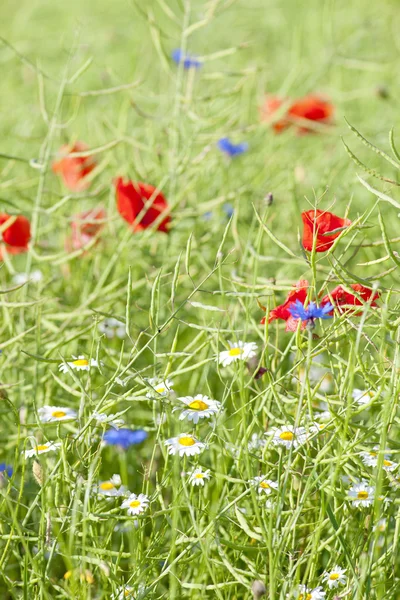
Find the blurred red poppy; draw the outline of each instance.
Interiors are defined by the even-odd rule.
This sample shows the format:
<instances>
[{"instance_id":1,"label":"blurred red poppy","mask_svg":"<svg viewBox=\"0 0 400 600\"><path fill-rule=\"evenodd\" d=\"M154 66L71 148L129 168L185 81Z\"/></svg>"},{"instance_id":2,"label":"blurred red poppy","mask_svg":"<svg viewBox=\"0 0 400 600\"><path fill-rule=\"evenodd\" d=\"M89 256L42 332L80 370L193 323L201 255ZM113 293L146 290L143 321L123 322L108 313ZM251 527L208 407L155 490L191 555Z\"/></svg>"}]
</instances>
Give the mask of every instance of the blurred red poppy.
<instances>
[{"instance_id":1,"label":"blurred red poppy","mask_svg":"<svg viewBox=\"0 0 400 600\"><path fill-rule=\"evenodd\" d=\"M325 124L329 124L332 120L334 112L334 107L332 103L318 95L310 94L291 103L291 104L280 120L272 123L272 126L277 133L281 132L292 124L297 124L299 133L305 133L314 131L313 127L307 127L306 124L301 123L300 120L309 121ZM277 112L281 107L287 101L275 96L267 95L261 111L261 119L264 121L271 121L275 112Z\"/></svg>"},{"instance_id":2,"label":"blurred red poppy","mask_svg":"<svg viewBox=\"0 0 400 600\"><path fill-rule=\"evenodd\" d=\"M360 298L351 293L346 291L341 285L337 286L329 295L325 295L321 300L321 306L331 301L340 312L351 311L355 311L352 307L361 306L366 302L370 302L371 307L376 307L378 306L376 302L380 297L379 293L375 292L371 289L360 284L352 284L350 287L357 293ZM355 316L362 313L358 313L353 316Z\"/></svg>"},{"instance_id":3,"label":"blurred red poppy","mask_svg":"<svg viewBox=\"0 0 400 600\"><path fill-rule=\"evenodd\" d=\"M104 221L107 217L107 213L103 207L97 207L74 216L71 226L72 230L72 234L66 243L66 247L69 251L73 249L76 250L85 246L99 233L104 226Z\"/></svg>"},{"instance_id":4,"label":"blurred red poppy","mask_svg":"<svg viewBox=\"0 0 400 600\"><path fill-rule=\"evenodd\" d=\"M71 153L86 152L89 148L85 143L78 141L73 146L67 145L62 146L59 152L61 156L60 160L53 163L52 168L53 172L60 174L64 182L64 185L72 191L81 191L87 189L90 183L86 177L92 172L96 165L92 156L70 156Z\"/></svg>"},{"instance_id":5,"label":"blurred red poppy","mask_svg":"<svg viewBox=\"0 0 400 600\"><path fill-rule=\"evenodd\" d=\"M1 239L4 244L4 248L8 254L17 254L25 252L28 250L28 243L31 236L29 219L21 215L17 216L11 216L5 213L0 213L0 227L4 226L6 222L10 221L1 234ZM0 250L0 259L2 255L1 248Z\"/></svg>"},{"instance_id":6,"label":"blurred red poppy","mask_svg":"<svg viewBox=\"0 0 400 600\"><path fill-rule=\"evenodd\" d=\"M261 108L261 120L269 122L271 121L272 126L276 133L280 132L287 128L291 123L285 118L275 121L273 121L273 117L275 113L279 110L285 101L277 96L267 95L264 104Z\"/></svg>"},{"instance_id":7,"label":"blurred red poppy","mask_svg":"<svg viewBox=\"0 0 400 600\"><path fill-rule=\"evenodd\" d=\"M308 280L299 280L296 284L293 290L290 291L284 303L278 306L274 309L270 311L268 321L269 323L277 319L280 319L286 321L286 326L285 331L296 331L299 320L294 318L291 314L289 309L291 308L298 299L303 305L307 297L307 293L309 285ZM265 325L266 319L264 316L260 323ZM302 322L302 328L306 327L306 322Z\"/></svg>"},{"instance_id":8,"label":"blurred red poppy","mask_svg":"<svg viewBox=\"0 0 400 600\"><path fill-rule=\"evenodd\" d=\"M141 231L150 227L163 213L168 211L168 204L163 194L156 188L151 185L140 182L133 182L129 180L126 183L122 178L118 178L115 183L116 190L117 208L123 219L132 225L134 231ZM158 222L157 229L168 234L171 218L168 213L165 217ZM144 207L148 204L148 207Z\"/></svg>"},{"instance_id":9,"label":"blurred red poppy","mask_svg":"<svg viewBox=\"0 0 400 600\"><path fill-rule=\"evenodd\" d=\"M304 227L303 232L303 246L305 250L312 251L314 237L316 237L315 248L317 252L326 252L333 244L335 239L340 235L341 231L334 231L349 226L352 222L348 219L343 219L329 212L312 209L301 214ZM330 232L335 232L329 235L325 235Z\"/></svg>"}]
</instances>

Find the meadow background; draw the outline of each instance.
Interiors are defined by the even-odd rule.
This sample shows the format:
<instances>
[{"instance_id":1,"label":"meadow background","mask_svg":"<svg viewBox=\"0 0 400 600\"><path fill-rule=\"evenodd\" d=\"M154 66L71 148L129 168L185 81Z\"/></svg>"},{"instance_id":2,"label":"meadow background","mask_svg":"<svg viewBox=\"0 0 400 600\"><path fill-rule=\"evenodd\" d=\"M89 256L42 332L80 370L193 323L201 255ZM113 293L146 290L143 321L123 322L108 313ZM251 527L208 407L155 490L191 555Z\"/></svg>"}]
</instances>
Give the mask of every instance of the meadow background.
<instances>
[{"instance_id":1,"label":"meadow background","mask_svg":"<svg viewBox=\"0 0 400 600\"><path fill-rule=\"evenodd\" d=\"M2 479L0 529L0 596L5 599L116 599L123 584L132 586L132 598L252 599L252 582L262 580L269 599L299 598L299 585L318 587L323 573L338 564L347 571L348 583L337 590L326 589L326 598L389 599L400 598L398 494L383 470L364 466L358 452L380 445L399 460L398 382L398 241L383 243L398 236L398 208L367 191L355 174L396 201L398 188L364 173L348 155L341 138L367 166L396 182L398 168L365 145L349 129L344 118L378 147L390 152L388 133L398 122L399 7L397 2L282 2L267 0L175 0L58 2L2 0L0 7L1 38L0 153L22 159L0 158L0 212L25 215L31 220L33 240L28 254L7 258L0 271L1 338L0 379L2 384L0 461L13 466L13 475ZM360 281L381 291L380 309L365 309L362 317L337 316L311 333L285 333L280 322L262 328L259 303L273 309L300 278L309 278L317 293L344 282ZM336 105L335 125L320 134L298 136L293 129L276 136L271 126L260 122L259 109L267 92L296 98L311 92L323 93ZM172 227L168 235L152 230L133 235L116 210L113 180L120 175L161 187L171 207ZM307 261L300 244L301 212L316 206L361 222L351 235L343 237L332 255ZM224 412L194 429L208 448L196 459L168 456L163 441L192 428L178 419L176 398L201 393L221 401ZM79 139L88 143L99 164L91 186L86 193L69 194L50 168L60 145ZM272 427L293 422L298 408L305 423L312 409L330 409L331 418L325 432L295 453L271 446L249 448L253 434L268 441L263 433ZM106 208L109 220L98 244L88 252L71 255L64 247L73 215L100 204ZM125 451L100 445L103 430L89 418L97 408L124 418L127 427L146 429L148 440ZM118 472L131 492L149 494L151 505L136 521L118 503L98 498L92 487ZM268 371L258 380L243 362L227 368L216 367L215 354L235 339L258 343L257 361ZM359 511L347 500L349 484L364 477L390 500ZM78 409L78 421L46 426L38 420L38 408L46 404ZM87 373L59 374L58 363L80 354L102 360L105 368ZM40 476L32 474L33 460L23 456L32 439L62 441L60 452L39 456ZM205 61L201 70L184 71L171 62L171 50L185 46ZM249 481L263 473L280 483L270 508ZM175 396L148 400L148 377L173 379ZM126 324L126 338L109 340L99 333L98 324L111 315ZM250 144L248 152L229 161L215 144L224 136ZM212 473L204 488L190 486L185 474L198 464ZM309 374L316 356L332 378L328 393ZM14 274L41 269L43 280L14 289ZM372 390L374 399L368 410L353 403L353 388ZM281 244L268 236L257 215ZM122 387L115 382L116 376L129 380ZM385 517L384 531L375 527ZM272 206L264 200L272 192Z\"/></svg>"}]
</instances>

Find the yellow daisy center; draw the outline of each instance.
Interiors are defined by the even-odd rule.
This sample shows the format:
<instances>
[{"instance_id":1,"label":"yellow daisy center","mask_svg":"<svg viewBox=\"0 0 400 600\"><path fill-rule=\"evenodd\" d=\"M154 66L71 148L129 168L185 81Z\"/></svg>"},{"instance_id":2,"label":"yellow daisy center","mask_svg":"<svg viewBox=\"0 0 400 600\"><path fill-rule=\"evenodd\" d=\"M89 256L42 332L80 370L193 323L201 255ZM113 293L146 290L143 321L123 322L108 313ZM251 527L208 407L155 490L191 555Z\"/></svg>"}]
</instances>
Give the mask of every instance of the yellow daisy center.
<instances>
[{"instance_id":1,"label":"yellow daisy center","mask_svg":"<svg viewBox=\"0 0 400 600\"><path fill-rule=\"evenodd\" d=\"M279 438L285 441L292 441L294 437L294 435L292 432L288 431L283 431L279 436Z\"/></svg>"},{"instance_id":2,"label":"yellow daisy center","mask_svg":"<svg viewBox=\"0 0 400 600\"><path fill-rule=\"evenodd\" d=\"M87 359L78 359L74 361L73 362L72 364L78 367L79 366L88 366L89 363Z\"/></svg>"},{"instance_id":3,"label":"yellow daisy center","mask_svg":"<svg viewBox=\"0 0 400 600\"><path fill-rule=\"evenodd\" d=\"M367 491L362 490L357 493L357 499L364 500L368 499L369 495Z\"/></svg>"},{"instance_id":4,"label":"yellow daisy center","mask_svg":"<svg viewBox=\"0 0 400 600\"><path fill-rule=\"evenodd\" d=\"M132 508L136 508L140 506L141 504L142 503L138 500L132 500L134 501L130 502L130 507Z\"/></svg>"},{"instance_id":5,"label":"yellow daisy center","mask_svg":"<svg viewBox=\"0 0 400 600\"><path fill-rule=\"evenodd\" d=\"M371 452L368 454L372 457L376 457L377 455L377 453L375 452Z\"/></svg>"},{"instance_id":6,"label":"yellow daisy center","mask_svg":"<svg viewBox=\"0 0 400 600\"><path fill-rule=\"evenodd\" d=\"M183 445L184 446L192 446L195 444L195 440L191 437L187 436L182 436L184 437L179 438L179 444Z\"/></svg>"},{"instance_id":7,"label":"yellow daisy center","mask_svg":"<svg viewBox=\"0 0 400 600\"><path fill-rule=\"evenodd\" d=\"M392 466L393 463L391 461L385 460L384 459L383 464L384 466L388 467Z\"/></svg>"},{"instance_id":8,"label":"yellow daisy center","mask_svg":"<svg viewBox=\"0 0 400 600\"><path fill-rule=\"evenodd\" d=\"M188 405L189 407L190 408L194 410L203 411L207 409L209 407L208 406L204 401L200 400L195 400Z\"/></svg>"},{"instance_id":9,"label":"yellow daisy center","mask_svg":"<svg viewBox=\"0 0 400 600\"><path fill-rule=\"evenodd\" d=\"M160 393L164 393L166 388L164 386L160 386L155 388L156 392L162 394Z\"/></svg>"},{"instance_id":10,"label":"yellow daisy center","mask_svg":"<svg viewBox=\"0 0 400 600\"><path fill-rule=\"evenodd\" d=\"M104 491L108 491L113 489L115 488L114 484L110 481L106 481L108 482L102 482L99 486L100 489Z\"/></svg>"},{"instance_id":11,"label":"yellow daisy center","mask_svg":"<svg viewBox=\"0 0 400 600\"><path fill-rule=\"evenodd\" d=\"M40 452L41 451L48 449L48 445L46 444L42 445L40 445L36 447L36 450Z\"/></svg>"},{"instance_id":12,"label":"yellow daisy center","mask_svg":"<svg viewBox=\"0 0 400 600\"><path fill-rule=\"evenodd\" d=\"M63 411L54 411L51 416L55 418L61 418L65 417L67 413Z\"/></svg>"},{"instance_id":13,"label":"yellow daisy center","mask_svg":"<svg viewBox=\"0 0 400 600\"><path fill-rule=\"evenodd\" d=\"M238 356L242 353L242 348L234 347L229 350L229 356L233 357Z\"/></svg>"},{"instance_id":14,"label":"yellow daisy center","mask_svg":"<svg viewBox=\"0 0 400 600\"><path fill-rule=\"evenodd\" d=\"M199 473L195 475L195 478L198 479L203 479L203 474L201 473Z\"/></svg>"},{"instance_id":15,"label":"yellow daisy center","mask_svg":"<svg viewBox=\"0 0 400 600\"><path fill-rule=\"evenodd\" d=\"M298 600L312 600L312 595L309 593L305 594L300 594L298 598L300 599Z\"/></svg>"},{"instance_id":16,"label":"yellow daisy center","mask_svg":"<svg viewBox=\"0 0 400 600\"><path fill-rule=\"evenodd\" d=\"M270 485L267 482L263 481L260 483L260 487L264 489L270 489Z\"/></svg>"},{"instance_id":17,"label":"yellow daisy center","mask_svg":"<svg viewBox=\"0 0 400 600\"><path fill-rule=\"evenodd\" d=\"M337 573L332 573L329 575L329 579L334 581L335 580L339 579L339 576L341 576Z\"/></svg>"}]
</instances>

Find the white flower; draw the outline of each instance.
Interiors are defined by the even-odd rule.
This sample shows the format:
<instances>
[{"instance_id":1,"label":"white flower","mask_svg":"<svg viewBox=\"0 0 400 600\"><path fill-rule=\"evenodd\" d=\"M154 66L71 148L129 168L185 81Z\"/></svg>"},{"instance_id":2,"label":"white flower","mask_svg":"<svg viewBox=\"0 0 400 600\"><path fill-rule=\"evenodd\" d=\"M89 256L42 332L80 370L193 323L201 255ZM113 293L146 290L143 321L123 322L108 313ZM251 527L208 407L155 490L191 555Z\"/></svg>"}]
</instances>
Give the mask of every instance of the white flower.
<instances>
[{"instance_id":1,"label":"white flower","mask_svg":"<svg viewBox=\"0 0 400 600\"><path fill-rule=\"evenodd\" d=\"M220 352L216 357L216 360L225 367L229 365L233 362L239 360L245 361L252 358L256 355L257 345L255 342L247 343L240 341L236 343L229 341L228 343L230 347L229 350Z\"/></svg>"},{"instance_id":2,"label":"white flower","mask_svg":"<svg viewBox=\"0 0 400 600\"><path fill-rule=\"evenodd\" d=\"M121 485L121 478L119 474L114 474L109 480L100 482L95 488L94 490L97 494L109 497L113 497L122 496L126 494L126 488Z\"/></svg>"},{"instance_id":3,"label":"white flower","mask_svg":"<svg viewBox=\"0 0 400 600\"><path fill-rule=\"evenodd\" d=\"M361 482L356 484L350 488L349 493L349 499L353 501L354 506L359 507L368 507L373 503L374 499L375 487L373 486L369 486L366 481L362 480Z\"/></svg>"},{"instance_id":4,"label":"white flower","mask_svg":"<svg viewBox=\"0 0 400 600\"><path fill-rule=\"evenodd\" d=\"M25 458L27 458L42 454L52 451L56 451L61 445L61 443L49 442L47 442L43 444L38 444L35 448L31 450L27 450L24 452L25 456Z\"/></svg>"},{"instance_id":5,"label":"white flower","mask_svg":"<svg viewBox=\"0 0 400 600\"><path fill-rule=\"evenodd\" d=\"M122 419L115 419L116 415L114 414L107 415L104 413L94 412L92 416L96 421L98 423L105 423L110 425L116 428L120 427L119 426L124 424L124 420Z\"/></svg>"},{"instance_id":6,"label":"white flower","mask_svg":"<svg viewBox=\"0 0 400 600\"><path fill-rule=\"evenodd\" d=\"M387 523L387 519L385 518L381 519L380 519L376 525L373 528L374 531L379 531L377 532L383 533L386 531Z\"/></svg>"},{"instance_id":7,"label":"white flower","mask_svg":"<svg viewBox=\"0 0 400 600\"><path fill-rule=\"evenodd\" d=\"M396 489L400 487L400 475L398 474L392 478L389 485L393 488L397 488Z\"/></svg>"},{"instance_id":8,"label":"white flower","mask_svg":"<svg viewBox=\"0 0 400 600\"><path fill-rule=\"evenodd\" d=\"M43 277L42 272L39 270L34 270L29 274L24 272L22 273L18 273L13 276L13 282L17 285L21 285L28 282L29 281L35 282L36 283L41 281Z\"/></svg>"},{"instance_id":9,"label":"white flower","mask_svg":"<svg viewBox=\"0 0 400 600\"><path fill-rule=\"evenodd\" d=\"M339 567L340 566L335 566L332 570L324 573L323 579L328 585L330 589L337 588L339 584L344 585L346 584L346 580L347 578L345 574L346 570Z\"/></svg>"},{"instance_id":10,"label":"white flower","mask_svg":"<svg viewBox=\"0 0 400 600\"><path fill-rule=\"evenodd\" d=\"M330 412L327 410L316 414L315 417L316 420L324 422L331 420L332 417Z\"/></svg>"},{"instance_id":11,"label":"white flower","mask_svg":"<svg viewBox=\"0 0 400 600\"><path fill-rule=\"evenodd\" d=\"M152 378L148 380L148 382L152 389L145 396L150 399L155 399L161 397L159 396L166 397L173 391L173 382L168 379L164 380L160 380L156 378Z\"/></svg>"},{"instance_id":12,"label":"white flower","mask_svg":"<svg viewBox=\"0 0 400 600\"><path fill-rule=\"evenodd\" d=\"M46 405L38 409L38 413L39 417L42 422L54 422L65 421L77 418L77 412L71 408L65 407L60 407L50 406Z\"/></svg>"},{"instance_id":13,"label":"white flower","mask_svg":"<svg viewBox=\"0 0 400 600\"><path fill-rule=\"evenodd\" d=\"M179 454L180 457L185 455L190 456L194 455L199 454L204 450L205 444L199 441L193 436L191 434L183 433L178 436L167 440L163 443L168 446L168 453L172 455Z\"/></svg>"},{"instance_id":14,"label":"white flower","mask_svg":"<svg viewBox=\"0 0 400 600\"><path fill-rule=\"evenodd\" d=\"M363 462L366 466L376 467L378 465L379 451L379 446L375 446L372 452L361 452L360 455ZM393 471L398 467L398 464L394 462L389 460L388 454L384 454L384 459L382 465L383 469L388 472Z\"/></svg>"},{"instance_id":15,"label":"white flower","mask_svg":"<svg viewBox=\"0 0 400 600\"><path fill-rule=\"evenodd\" d=\"M93 359L88 360L82 355L77 357L73 355L74 360L70 362L65 362L59 365L59 370L64 373L68 372L70 368L74 370L83 371L89 371L92 366L98 366L98 362Z\"/></svg>"},{"instance_id":16,"label":"white flower","mask_svg":"<svg viewBox=\"0 0 400 600\"><path fill-rule=\"evenodd\" d=\"M298 592L298 597L297 595L298 600L324 600L326 594L323 590L321 586L311 589L304 585L299 585Z\"/></svg>"},{"instance_id":17,"label":"white flower","mask_svg":"<svg viewBox=\"0 0 400 600\"><path fill-rule=\"evenodd\" d=\"M304 427L294 427L290 425L278 428L278 427L273 428L271 431L266 433L266 435L273 435L272 442L275 445L280 445L284 446L289 449L290 447L296 448L305 443L307 439L306 431Z\"/></svg>"},{"instance_id":18,"label":"white flower","mask_svg":"<svg viewBox=\"0 0 400 600\"><path fill-rule=\"evenodd\" d=\"M265 447L266 445L266 440L258 436L258 434L254 433L251 438L251 439L248 444L248 448L249 452L256 451Z\"/></svg>"},{"instance_id":19,"label":"white flower","mask_svg":"<svg viewBox=\"0 0 400 600\"><path fill-rule=\"evenodd\" d=\"M266 478L263 474L262 476L257 476L248 482L257 487L258 487L258 493L262 495L263 491L266 495L270 495L273 489L278 489L278 483Z\"/></svg>"},{"instance_id":20,"label":"white flower","mask_svg":"<svg viewBox=\"0 0 400 600\"><path fill-rule=\"evenodd\" d=\"M134 600L133 589L132 587L128 585L124 585L124 586L117 588L117 590L112 594L111 599L112 600Z\"/></svg>"},{"instance_id":21,"label":"white flower","mask_svg":"<svg viewBox=\"0 0 400 600\"><path fill-rule=\"evenodd\" d=\"M364 405L368 404L374 399L375 395L374 391L369 391L357 389L353 389L352 396L355 401L360 405Z\"/></svg>"},{"instance_id":22,"label":"white flower","mask_svg":"<svg viewBox=\"0 0 400 600\"><path fill-rule=\"evenodd\" d=\"M137 515L143 512L148 508L149 500L148 496L142 493L138 495L132 494L121 504L121 508L128 508L128 515Z\"/></svg>"},{"instance_id":23,"label":"white flower","mask_svg":"<svg viewBox=\"0 0 400 600\"><path fill-rule=\"evenodd\" d=\"M98 329L100 333L105 335L109 339L113 339L111 338L117 337L121 339L126 337L126 328L124 323L114 318L108 318L98 324Z\"/></svg>"},{"instance_id":24,"label":"white flower","mask_svg":"<svg viewBox=\"0 0 400 600\"><path fill-rule=\"evenodd\" d=\"M210 478L210 470L203 471L201 467L199 467L195 469L190 473L189 474L189 482L193 486L204 486L205 482L205 480L209 480Z\"/></svg>"},{"instance_id":25,"label":"white flower","mask_svg":"<svg viewBox=\"0 0 400 600\"><path fill-rule=\"evenodd\" d=\"M204 395L199 394L194 397L189 396L177 398L188 407L180 413L179 420L182 420L186 418L196 424L203 418L208 418L218 413L221 407L221 403L215 400L213 400ZM173 411L180 410L177 406Z\"/></svg>"}]
</instances>

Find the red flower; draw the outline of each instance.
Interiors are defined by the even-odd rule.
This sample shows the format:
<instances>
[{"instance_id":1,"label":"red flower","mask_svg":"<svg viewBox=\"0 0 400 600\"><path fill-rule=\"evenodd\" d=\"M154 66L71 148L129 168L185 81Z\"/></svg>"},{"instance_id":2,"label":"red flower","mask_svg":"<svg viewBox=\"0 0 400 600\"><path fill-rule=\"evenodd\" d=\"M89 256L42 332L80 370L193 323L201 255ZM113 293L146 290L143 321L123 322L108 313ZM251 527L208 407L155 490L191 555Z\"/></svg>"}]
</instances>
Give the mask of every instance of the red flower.
<instances>
[{"instance_id":1,"label":"red flower","mask_svg":"<svg viewBox=\"0 0 400 600\"><path fill-rule=\"evenodd\" d=\"M288 116L294 120L298 119L302 119L325 124L329 123L334 113L334 107L331 103L319 96L311 94L294 102L288 112ZM309 132L313 130L303 126L301 126L298 132Z\"/></svg>"},{"instance_id":2,"label":"red flower","mask_svg":"<svg viewBox=\"0 0 400 600\"><path fill-rule=\"evenodd\" d=\"M17 216L18 217L11 216L5 213L0 213L0 228L9 220L9 225L2 231L1 236L5 248L8 254L17 254L25 252L28 250L28 243L31 237L29 220L25 217L21 215ZM1 257L1 248L0 250L0 259Z\"/></svg>"},{"instance_id":3,"label":"red flower","mask_svg":"<svg viewBox=\"0 0 400 600\"><path fill-rule=\"evenodd\" d=\"M101 230L104 226L104 221L107 216L106 211L101 207L97 207L76 215L75 215L71 225L72 231L72 235L67 241L66 246L68 250L77 250L87 245Z\"/></svg>"},{"instance_id":4,"label":"red flower","mask_svg":"<svg viewBox=\"0 0 400 600\"><path fill-rule=\"evenodd\" d=\"M140 182L133 182L129 180L125 183L122 178L118 178L115 183L116 187L117 208L123 219L132 225L134 231L140 231L149 228L159 218L162 213L167 212L168 208L168 204L163 194L156 188L151 185ZM158 222L157 229L166 233L168 232L171 219L168 213L164 218ZM144 208L148 202L148 208Z\"/></svg>"},{"instance_id":5,"label":"red flower","mask_svg":"<svg viewBox=\"0 0 400 600\"><path fill-rule=\"evenodd\" d=\"M283 117L272 125L276 133L281 132L292 124L298 124L298 133L312 132L313 128L299 124L300 119L326 124L330 123L334 112L334 106L328 101L317 95L310 94L293 102L288 109ZM264 104L261 110L261 118L265 121L269 121L273 118L273 114L280 109L284 101L278 97L274 96L267 96Z\"/></svg>"},{"instance_id":6,"label":"red flower","mask_svg":"<svg viewBox=\"0 0 400 600\"><path fill-rule=\"evenodd\" d=\"M349 226L352 222L348 219L343 219L329 212L313 209L302 213L302 218L304 227L303 234L303 246L305 250L312 251L314 236L316 236L316 252L326 252L333 244L335 239L339 236L341 232L332 233L332 235L323 235L337 229Z\"/></svg>"},{"instance_id":7,"label":"red flower","mask_svg":"<svg viewBox=\"0 0 400 600\"><path fill-rule=\"evenodd\" d=\"M291 314L289 309L298 299L303 305L307 297L307 292L309 284L307 280L299 280L293 290L289 292L288 296L283 304L270 311L268 321L269 323L277 319L280 319L286 321L286 326L285 331L296 331L298 323L298 319L295 319ZM261 324L265 324L266 317L262 317ZM306 322L302 323L302 328L306 327Z\"/></svg>"},{"instance_id":8,"label":"red flower","mask_svg":"<svg viewBox=\"0 0 400 600\"><path fill-rule=\"evenodd\" d=\"M350 287L357 293L361 300L351 293L346 291L341 285L337 286L329 295L325 295L321 300L321 306L331 301L340 312L351 311L355 311L350 307L361 306L366 302L370 302L371 307L378 307L376 300L380 299L380 294L360 284L352 284ZM362 313L356 313L354 316L360 315Z\"/></svg>"},{"instance_id":9,"label":"red flower","mask_svg":"<svg viewBox=\"0 0 400 600\"><path fill-rule=\"evenodd\" d=\"M93 157L89 156L81 157L75 156L68 156L72 153L84 152L89 149L85 143L78 141L73 146L65 145L61 147L60 152L62 158L58 161L53 163L52 168L53 172L60 174L66 187L73 191L81 191L87 188L89 184L86 177L92 172L96 165Z\"/></svg>"}]
</instances>

